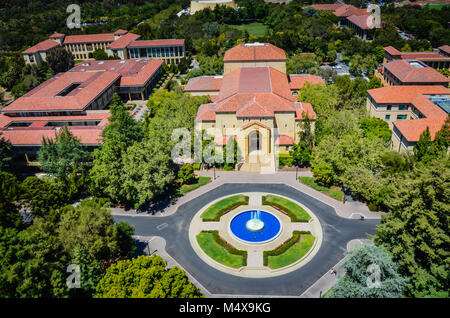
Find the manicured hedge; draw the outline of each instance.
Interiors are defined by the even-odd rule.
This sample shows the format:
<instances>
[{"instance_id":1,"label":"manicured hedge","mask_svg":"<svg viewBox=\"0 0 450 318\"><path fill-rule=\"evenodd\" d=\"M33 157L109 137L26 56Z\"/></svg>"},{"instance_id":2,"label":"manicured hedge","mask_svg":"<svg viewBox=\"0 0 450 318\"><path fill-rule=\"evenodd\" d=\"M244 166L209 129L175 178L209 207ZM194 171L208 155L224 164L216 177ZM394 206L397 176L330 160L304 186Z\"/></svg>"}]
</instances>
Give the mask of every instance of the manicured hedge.
<instances>
[{"instance_id":1,"label":"manicured hedge","mask_svg":"<svg viewBox=\"0 0 450 318\"><path fill-rule=\"evenodd\" d=\"M217 230L213 230L211 231L201 231L204 233L211 233L215 242L225 249L229 254L235 255L242 256L242 266L246 266L247 264L247 258L248 254L247 251L241 250L239 250L230 245L225 241L221 238Z\"/></svg>"},{"instance_id":2,"label":"manicured hedge","mask_svg":"<svg viewBox=\"0 0 450 318\"><path fill-rule=\"evenodd\" d=\"M290 200L278 196L272 195L267 195L262 197L262 204L271 206L286 213L290 218L292 222L308 222L311 218L309 214L299 205Z\"/></svg>"},{"instance_id":3,"label":"manicured hedge","mask_svg":"<svg viewBox=\"0 0 450 318\"><path fill-rule=\"evenodd\" d=\"M241 205L248 205L249 197L242 195L237 195L230 197L226 198L215 203L209 207L202 213L201 217L204 222L219 221L221 216L227 212Z\"/></svg>"},{"instance_id":4,"label":"manicured hedge","mask_svg":"<svg viewBox=\"0 0 450 318\"><path fill-rule=\"evenodd\" d=\"M291 155L289 154L280 154L278 155L279 163L279 168L284 168L282 167L287 166L289 167L293 166L293 159Z\"/></svg>"},{"instance_id":5,"label":"manicured hedge","mask_svg":"<svg viewBox=\"0 0 450 318\"><path fill-rule=\"evenodd\" d=\"M299 241L301 235L304 234L312 234L308 231L293 231L293 235L290 239L285 242L280 246L274 250L266 251L263 252L263 262L264 266L268 266L268 262L269 256L276 256L280 255L284 253L296 243Z\"/></svg>"}]
</instances>

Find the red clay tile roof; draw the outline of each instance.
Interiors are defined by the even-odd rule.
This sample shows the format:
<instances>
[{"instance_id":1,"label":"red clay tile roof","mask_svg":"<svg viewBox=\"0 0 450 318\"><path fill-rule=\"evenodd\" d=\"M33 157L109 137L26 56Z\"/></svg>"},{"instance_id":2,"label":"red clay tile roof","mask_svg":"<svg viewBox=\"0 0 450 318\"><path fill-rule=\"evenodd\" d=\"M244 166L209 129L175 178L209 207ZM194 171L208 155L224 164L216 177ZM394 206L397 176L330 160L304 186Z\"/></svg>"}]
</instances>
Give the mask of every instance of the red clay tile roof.
<instances>
[{"instance_id":1,"label":"red clay tile roof","mask_svg":"<svg viewBox=\"0 0 450 318\"><path fill-rule=\"evenodd\" d=\"M369 29L368 22L369 19L372 19L370 14L366 12L366 13L364 16L363 14L357 15L352 15L347 17L347 20L351 22L355 25L362 29L366 30Z\"/></svg>"},{"instance_id":2,"label":"red clay tile roof","mask_svg":"<svg viewBox=\"0 0 450 318\"><path fill-rule=\"evenodd\" d=\"M449 83L450 79L428 66L424 67L415 67L411 65L405 60L395 60L388 63L384 64L384 68L391 72L395 76L403 83Z\"/></svg>"},{"instance_id":3,"label":"red clay tile roof","mask_svg":"<svg viewBox=\"0 0 450 318\"><path fill-rule=\"evenodd\" d=\"M184 39L166 39L162 40L140 40L132 42L129 46L130 47L140 47L161 46L179 46L184 45Z\"/></svg>"},{"instance_id":4,"label":"red clay tile roof","mask_svg":"<svg viewBox=\"0 0 450 318\"><path fill-rule=\"evenodd\" d=\"M400 56L402 52L401 52L392 46L386 46L388 47L384 47L384 50L392 56Z\"/></svg>"},{"instance_id":5,"label":"red clay tile roof","mask_svg":"<svg viewBox=\"0 0 450 318\"><path fill-rule=\"evenodd\" d=\"M118 73L121 75L120 86L143 86L158 69L162 66L163 60L146 58L146 59L111 60L101 61L85 61L77 65L68 72L94 72L98 71L105 72L105 71Z\"/></svg>"},{"instance_id":6,"label":"red clay tile roof","mask_svg":"<svg viewBox=\"0 0 450 318\"><path fill-rule=\"evenodd\" d=\"M248 43L246 44L240 44L226 51L224 58L224 62L237 61L286 61L286 56L285 51L269 43Z\"/></svg>"},{"instance_id":7,"label":"red clay tile roof","mask_svg":"<svg viewBox=\"0 0 450 318\"><path fill-rule=\"evenodd\" d=\"M450 89L440 86L391 86L368 90L368 94L374 99L377 104L410 104L417 108L426 118L407 120L398 120L393 123L406 139L411 142L415 142L419 140L420 134L429 126L431 135L433 140L435 134L441 127L447 116L443 110L428 99L425 95L446 95L450 96Z\"/></svg>"},{"instance_id":8,"label":"red clay tile roof","mask_svg":"<svg viewBox=\"0 0 450 318\"><path fill-rule=\"evenodd\" d=\"M215 108L215 104L213 103L209 103L211 104L203 104L199 107L195 120L198 121L215 121L216 117Z\"/></svg>"},{"instance_id":9,"label":"red clay tile roof","mask_svg":"<svg viewBox=\"0 0 450 318\"><path fill-rule=\"evenodd\" d=\"M450 45L445 45L438 48L438 49L450 55Z\"/></svg>"},{"instance_id":10,"label":"red clay tile roof","mask_svg":"<svg viewBox=\"0 0 450 318\"><path fill-rule=\"evenodd\" d=\"M424 119L404 120L399 120L394 122L393 124L409 142L415 142L419 141L420 136L426 129L428 127L430 132L431 140L434 140L436 134L442 127L445 121L445 118L441 119L436 119L422 118Z\"/></svg>"},{"instance_id":11,"label":"red clay tile roof","mask_svg":"<svg viewBox=\"0 0 450 318\"><path fill-rule=\"evenodd\" d=\"M302 88L305 84L307 82L311 83L312 84L319 84L317 83L325 84L324 80L319 76L315 75L307 74L289 74L288 77L289 85L291 90L298 90Z\"/></svg>"},{"instance_id":12,"label":"red clay tile roof","mask_svg":"<svg viewBox=\"0 0 450 318\"><path fill-rule=\"evenodd\" d=\"M128 31L121 29L119 29L115 31L114 34L115 35L123 35L127 33L128 33Z\"/></svg>"},{"instance_id":13,"label":"red clay tile roof","mask_svg":"<svg viewBox=\"0 0 450 318\"><path fill-rule=\"evenodd\" d=\"M60 45L59 44L59 43L53 40L49 39L44 41L43 41L31 47L24 51L22 53L29 54L35 53L43 51L47 51Z\"/></svg>"},{"instance_id":14,"label":"red clay tile roof","mask_svg":"<svg viewBox=\"0 0 450 318\"><path fill-rule=\"evenodd\" d=\"M257 121L253 121L247 124L242 127L241 126L241 130L243 130L251 126L256 125L257 125L263 128L270 130L270 127L267 126Z\"/></svg>"},{"instance_id":15,"label":"red clay tile roof","mask_svg":"<svg viewBox=\"0 0 450 318\"><path fill-rule=\"evenodd\" d=\"M130 43L140 38L140 35L138 35L131 33L127 33L116 40L107 46L107 48L112 49L123 49L127 47Z\"/></svg>"},{"instance_id":16,"label":"red clay tile roof","mask_svg":"<svg viewBox=\"0 0 450 318\"><path fill-rule=\"evenodd\" d=\"M314 4L310 6L314 8L317 10L322 11L320 10L329 11L333 11L345 5L346 4Z\"/></svg>"},{"instance_id":17,"label":"red clay tile roof","mask_svg":"<svg viewBox=\"0 0 450 318\"><path fill-rule=\"evenodd\" d=\"M275 144L280 145L290 145L294 144L294 139L291 137L287 135L278 135L276 141L275 139Z\"/></svg>"},{"instance_id":18,"label":"red clay tile roof","mask_svg":"<svg viewBox=\"0 0 450 318\"><path fill-rule=\"evenodd\" d=\"M83 110L87 106L100 94L120 78L120 74L113 72L67 72L62 74L58 74L49 80L40 85L2 109L2 113L26 112L33 111ZM76 83L81 83L78 87L65 96L57 96L61 91Z\"/></svg>"},{"instance_id":19,"label":"red clay tile roof","mask_svg":"<svg viewBox=\"0 0 450 318\"><path fill-rule=\"evenodd\" d=\"M63 37L65 36L64 34L55 32L56 33L54 33L49 37L50 39L55 38Z\"/></svg>"},{"instance_id":20,"label":"red clay tile roof","mask_svg":"<svg viewBox=\"0 0 450 318\"><path fill-rule=\"evenodd\" d=\"M3 137L13 145L16 146L37 146L41 145L42 139L44 137L54 139L57 131L55 127L50 128L52 129L39 129L9 130L1 131ZM101 135L102 129L96 128L87 127L84 129L80 127L68 127L72 134L76 136L80 140L82 144L87 145L98 145L101 141Z\"/></svg>"},{"instance_id":21,"label":"red clay tile roof","mask_svg":"<svg viewBox=\"0 0 450 318\"><path fill-rule=\"evenodd\" d=\"M303 114L307 115L308 118L312 120L315 120L317 117L315 111L314 111L312 106L310 103L302 102L296 102L295 105L296 112L296 116L295 119L298 120L302 120L304 119Z\"/></svg>"},{"instance_id":22,"label":"red clay tile roof","mask_svg":"<svg viewBox=\"0 0 450 318\"><path fill-rule=\"evenodd\" d=\"M184 91L188 92L203 91L219 91L222 85L223 76L198 76L200 77L191 78L188 82L184 89Z\"/></svg>"},{"instance_id":23,"label":"red clay tile roof","mask_svg":"<svg viewBox=\"0 0 450 318\"><path fill-rule=\"evenodd\" d=\"M77 35L69 35L65 36L65 38L63 44L72 44L85 43L106 42L112 42L115 40L114 35L113 33L107 33L103 34L99 34Z\"/></svg>"},{"instance_id":24,"label":"red clay tile roof","mask_svg":"<svg viewBox=\"0 0 450 318\"><path fill-rule=\"evenodd\" d=\"M348 17L354 15L358 15L356 16L363 15L368 15L369 12L365 9L360 9L355 7L351 5L342 5L333 12L333 14L339 17Z\"/></svg>"}]
</instances>

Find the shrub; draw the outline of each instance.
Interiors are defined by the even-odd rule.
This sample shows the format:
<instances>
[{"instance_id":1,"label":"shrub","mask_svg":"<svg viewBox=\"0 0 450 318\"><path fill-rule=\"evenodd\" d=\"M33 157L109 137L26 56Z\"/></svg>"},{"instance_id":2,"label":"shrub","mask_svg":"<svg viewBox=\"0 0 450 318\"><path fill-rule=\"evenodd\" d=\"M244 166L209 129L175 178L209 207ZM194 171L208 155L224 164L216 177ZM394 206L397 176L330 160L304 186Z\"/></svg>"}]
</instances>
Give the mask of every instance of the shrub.
<instances>
[{"instance_id":1,"label":"shrub","mask_svg":"<svg viewBox=\"0 0 450 318\"><path fill-rule=\"evenodd\" d=\"M292 165L293 167L293 159L291 155L287 154L279 154L279 167L281 168L285 166L291 167Z\"/></svg>"},{"instance_id":2,"label":"shrub","mask_svg":"<svg viewBox=\"0 0 450 318\"><path fill-rule=\"evenodd\" d=\"M322 162L314 166L313 170L313 174L316 182L323 185L328 186L332 185L335 179L335 175L333 170L331 166L324 162Z\"/></svg>"},{"instance_id":3,"label":"shrub","mask_svg":"<svg viewBox=\"0 0 450 318\"><path fill-rule=\"evenodd\" d=\"M237 195L230 197L226 198L217 202L206 209L201 216L204 222L213 221L219 221L221 216L227 212L241 205L248 205L249 197L242 195Z\"/></svg>"},{"instance_id":4,"label":"shrub","mask_svg":"<svg viewBox=\"0 0 450 318\"><path fill-rule=\"evenodd\" d=\"M243 266L247 266L247 255L248 255L247 251L241 250L239 250L230 245L224 240L221 238L217 230L213 230L209 231L204 231L202 232L210 233L212 234L214 241L224 248L227 252L234 255L238 255L243 257Z\"/></svg>"},{"instance_id":5,"label":"shrub","mask_svg":"<svg viewBox=\"0 0 450 318\"><path fill-rule=\"evenodd\" d=\"M180 170L179 170L177 178L179 179L181 183L185 184L189 184L193 183L196 179L194 172L193 166L189 164L184 164Z\"/></svg>"},{"instance_id":6,"label":"shrub","mask_svg":"<svg viewBox=\"0 0 450 318\"><path fill-rule=\"evenodd\" d=\"M310 234L310 232L308 231L293 231L293 235L289 240L285 241L282 245L277 248L273 250L263 252L263 264L264 266L268 266L268 262L269 256L277 256L282 254L285 252L296 243L299 241L301 234Z\"/></svg>"},{"instance_id":7,"label":"shrub","mask_svg":"<svg viewBox=\"0 0 450 318\"><path fill-rule=\"evenodd\" d=\"M201 163L194 163L192 166L194 170L200 170L201 166Z\"/></svg>"},{"instance_id":8,"label":"shrub","mask_svg":"<svg viewBox=\"0 0 450 318\"><path fill-rule=\"evenodd\" d=\"M368 205L369 210L372 211L377 211L378 209L378 207L376 203L374 202L370 202Z\"/></svg>"},{"instance_id":9,"label":"shrub","mask_svg":"<svg viewBox=\"0 0 450 318\"><path fill-rule=\"evenodd\" d=\"M309 214L300 206L294 202L291 201L278 196L271 195L267 195L262 197L262 204L271 206L276 208L287 214L290 218L292 222L308 222L311 218Z\"/></svg>"}]
</instances>

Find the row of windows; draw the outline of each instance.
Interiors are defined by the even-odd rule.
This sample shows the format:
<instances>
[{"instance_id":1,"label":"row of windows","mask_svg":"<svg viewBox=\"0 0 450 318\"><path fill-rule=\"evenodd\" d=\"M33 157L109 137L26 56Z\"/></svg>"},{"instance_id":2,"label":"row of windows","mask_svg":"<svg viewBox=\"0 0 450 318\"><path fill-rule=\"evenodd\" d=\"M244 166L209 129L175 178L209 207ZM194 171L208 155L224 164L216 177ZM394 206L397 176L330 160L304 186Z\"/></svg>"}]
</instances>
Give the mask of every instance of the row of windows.
<instances>
[{"instance_id":1,"label":"row of windows","mask_svg":"<svg viewBox=\"0 0 450 318\"><path fill-rule=\"evenodd\" d=\"M129 48L128 51L130 58L135 58L156 57L168 57L181 56L183 53L183 48L181 47L162 47L160 48Z\"/></svg>"},{"instance_id":2,"label":"row of windows","mask_svg":"<svg viewBox=\"0 0 450 318\"><path fill-rule=\"evenodd\" d=\"M407 115L401 114L403 115L397 115L396 118L398 120L405 120L407 119ZM390 120L391 116L392 115L385 115L385 120Z\"/></svg>"}]
</instances>

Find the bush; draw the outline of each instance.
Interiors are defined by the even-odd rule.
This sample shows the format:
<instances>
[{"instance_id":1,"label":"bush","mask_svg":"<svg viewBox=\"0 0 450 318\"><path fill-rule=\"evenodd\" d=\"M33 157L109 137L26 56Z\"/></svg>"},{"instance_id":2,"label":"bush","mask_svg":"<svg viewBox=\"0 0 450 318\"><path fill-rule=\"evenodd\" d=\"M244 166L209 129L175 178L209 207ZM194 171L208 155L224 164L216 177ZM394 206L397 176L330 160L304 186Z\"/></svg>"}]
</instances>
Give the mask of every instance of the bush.
<instances>
[{"instance_id":1,"label":"bush","mask_svg":"<svg viewBox=\"0 0 450 318\"><path fill-rule=\"evenodd\" d=\"M262 197L262 204L271 206L276 208L286 213L290 218L292 222L308 222L311 217L302 207L295 203L291 201L278 196L271 195L267 195Z\"/></svg>"},{"instance_id":2,"label":"bush","mask_svg":"<svg viewBox=\"0 0 450 318\"><path fill-rule=\"evenodd\" d=\"M249 197L242 195L234 195L236 196L229 197L219 201L209 207L202 213L201 217L204 222L213 221L219 221L221 216L227 212L241 205L248 205Z\"/></svg>"},{"instance_id":3,"label":"bush","mask_svg":"<svg viewBox=\"0 0 450 318\"><path fill-rule=\"evenodd\" d=\"M183 184L189 184L193 183L196 179L194 172L193 166L189 164L186 164L182 166L182 167L178 172L178 174L177 179Z\"/></svg>"},{"instance_id":4,"label":"bush","mask_svg":"<svg viewBox=\"0 0 450 318\"><path fill-rule=\"evenodd\" d=\"M324 162L322 162L314 166L313 171L312 170L316 182L325 186L329 186L332 185L335 179L335 175L333 170L331 166Z\"/></svg>"},{"instance_id":5,"label":"bush","mask_svg":"<svg viewBox=\"0 0 450 318\"><path fill-rule=\"evenodd\" d=\"M290 167L293 166L293 159L291 155L287 154L279 154L279 168L284 168L282 167L286 166Z\"/></svg>"},{"instance_id":6,"label":"bush","mask_svg":"<svg viewBox=\"0 0 450 318\"><path fill-rule=\"evenodd\" d=\"M248 255L247 251L243 250L239 250L230 245L224 240L220 237L219 233L215 230L216 231L202 231L204 232L211 233L214 239L214 241L224 248L227 252L234 255L238 255L243 257L243 265L241 266L247 266L247 255Z\"/></svg>"},{"instance_id":7,"label":"bush","mask_svg":"<svg viewBox=\"0 0 450 318\"><path fill-rule=\"evenodd\" d=\"M293 236L276 249L268 251L264 251L263 254L263 264L264 266L268 266L268 262L269 256L277 256L282 254L285 252L296 243L299 241L301 234L312 234L308 231L293 231Z\"/></svg>"},{"instance_id":8,"label":"bush","mask_svg":"<svg viewBox=\"0 0 450 318\"><path fill-rule=\"evenodd\" d=\"M368 205L369 210L373 212L373 211L377 211L378 209L378 207L376 203L374 202L370 202Z\"/></svg>"},{"instance_id":9,"label":"bush","mask_svg":"<svg viewBox=\"0 0 450 318\"><path fill-rule=\"evenodd\" d=\"M194 163L192 166L194 170L200 170L201 166L201 163Z\"/></svg>"}]
</instances>

